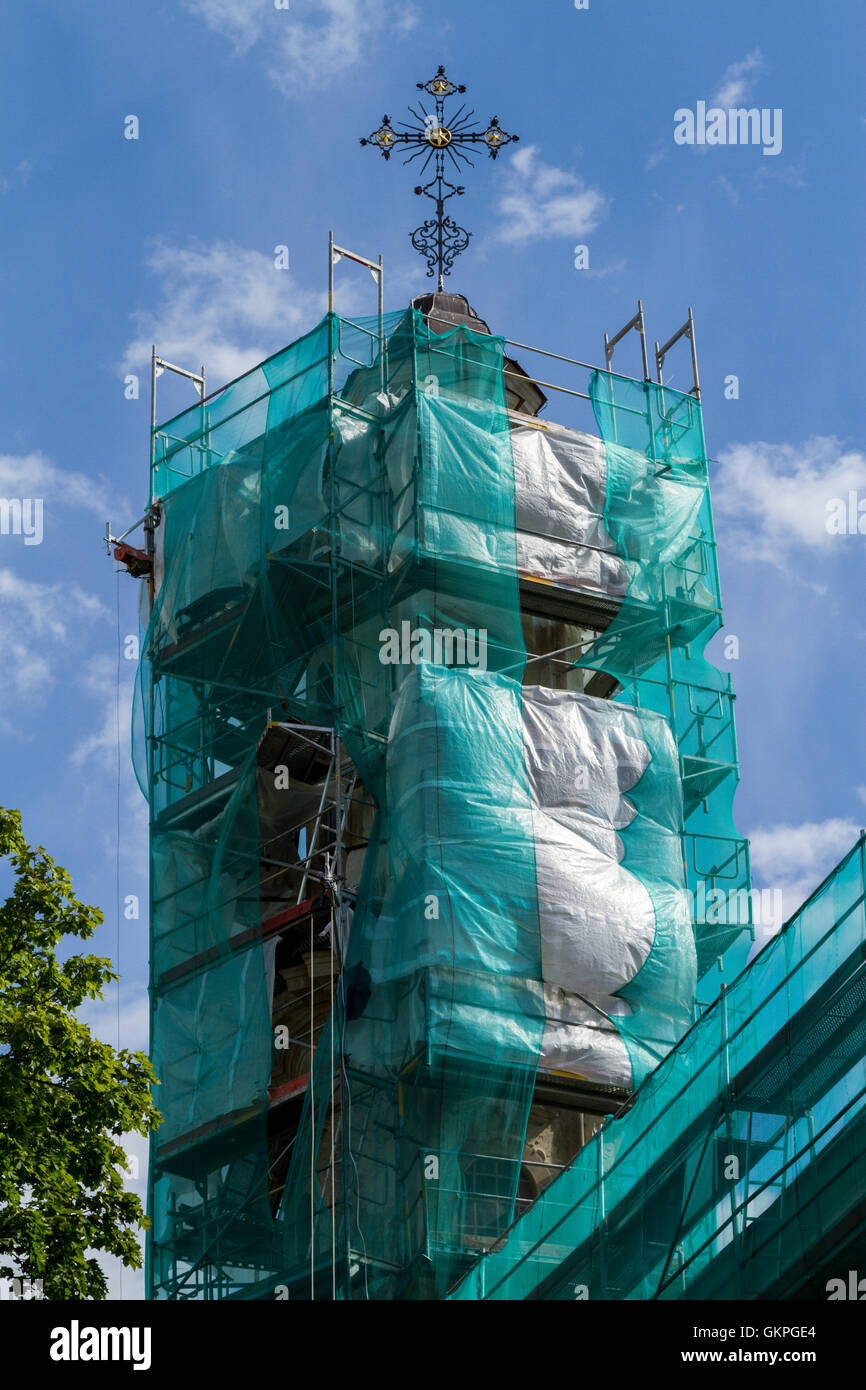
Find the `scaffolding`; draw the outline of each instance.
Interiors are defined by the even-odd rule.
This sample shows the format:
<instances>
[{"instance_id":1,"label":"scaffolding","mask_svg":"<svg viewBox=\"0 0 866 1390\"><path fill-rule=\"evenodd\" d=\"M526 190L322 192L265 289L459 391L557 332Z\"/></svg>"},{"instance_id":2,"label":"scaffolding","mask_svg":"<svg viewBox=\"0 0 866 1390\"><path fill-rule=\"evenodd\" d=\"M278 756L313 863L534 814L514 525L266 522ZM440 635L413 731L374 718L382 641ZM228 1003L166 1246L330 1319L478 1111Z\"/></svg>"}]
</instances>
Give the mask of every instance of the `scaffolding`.
<instances>
[{"instance_id":1,"label":"scaffolding","mask_svg":"<svg viewBox=\"0 0 866 1390\"><path fill-rule=\"evenodd\" d=\"M866 1146L866 985L864 894L866 890L866 834L859 841L797 913L710 1007L637 1093L628 1112L605 1124L569 1167L515 1223L499 1246L477 1263L451 1297L461 1299L609 1300L826 1299L828 1279L859 1265L866 1240L866 1194L862 1177Z\"/></svg>"},{"instance_id":2,"label":"scaffolding","mask_svg":"<svg viewBox=\"0 0 866 1390\"><path fill-rule=\"evenodd\" d=\"M440 1298L524 1211L527 1220L554 1179L667 1054L696 1016L695 986L750 929L748 850L731 819L738 772L730 680L702 656L722 618L699 394L591 367L587 391L561 388L592 407L595 438L509 407L511 386L536 382L505 351L540 352L412 309L371 320L327 316L311 333L153 432L144 654L136 703L136 764L151 807L151 1031L164 1120L152 1143L148 1293L154 1298ZM624 983L562 993L544 960L553 912L542 884L556 879L557 829L544 840L538 825L576 818L591 848L585 796L551 813L538 797L553 775L546 753L566 719L614 788L614 809L595 861L617 890L632 892L649 922L645 956ZM579 456L597 471L596 491L563 531L536 523L525 477L539 452L583 487ZM384 633L421 635L418 660L382 661ZM711 920L695 920L698 894L716 890L727 906ZM485 666L466 656L483 631Z\"/></svg>"}]
</instances>

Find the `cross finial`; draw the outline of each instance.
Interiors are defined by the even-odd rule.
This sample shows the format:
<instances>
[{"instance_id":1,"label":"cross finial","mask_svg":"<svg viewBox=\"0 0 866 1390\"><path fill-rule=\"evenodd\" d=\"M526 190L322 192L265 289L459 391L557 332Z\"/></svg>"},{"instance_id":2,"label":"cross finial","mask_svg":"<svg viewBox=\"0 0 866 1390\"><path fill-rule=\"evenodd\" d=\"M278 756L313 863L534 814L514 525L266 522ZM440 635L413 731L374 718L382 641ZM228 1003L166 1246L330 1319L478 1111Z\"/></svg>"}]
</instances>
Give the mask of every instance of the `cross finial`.
<instances>
[{"instance_id":1,"label":"cross finial","mask_svg":"<svg viewBox=\"0 0 866 1390\"><path fill-rule=\"evenodd\" d=\"M401 147L410 151L404 164L423 158L419 173L423 175L433 161L433 172L429 182L415 186L416 195L430 197L436 204L436 215L426 220L410 234L412 244L427 261L429 277L438 273L438 288L442 289L455 259L468 245L471 235L446 213L446 200L464 194L465 188L446 179L447 160L459 174L461 164L474 165L466 150L471 145L485 146L490 157L495 159L505 145L518 141L519 137L502 130L497 117L492 117L484 129L472 119L475 113L463 103L453 114L446 115L445 105L449 98L466 92L465 85L455 85L446 75L444 66L440 66L434 76L425 83L416 83L417 88L434 100L429 112L422 98L418 99L417 107L409 106L413 123L400 122L397 129L386 114L379 127L361 141L362 145L375 145L388 161L394 149Z\"/></svg>"}]
</instances>

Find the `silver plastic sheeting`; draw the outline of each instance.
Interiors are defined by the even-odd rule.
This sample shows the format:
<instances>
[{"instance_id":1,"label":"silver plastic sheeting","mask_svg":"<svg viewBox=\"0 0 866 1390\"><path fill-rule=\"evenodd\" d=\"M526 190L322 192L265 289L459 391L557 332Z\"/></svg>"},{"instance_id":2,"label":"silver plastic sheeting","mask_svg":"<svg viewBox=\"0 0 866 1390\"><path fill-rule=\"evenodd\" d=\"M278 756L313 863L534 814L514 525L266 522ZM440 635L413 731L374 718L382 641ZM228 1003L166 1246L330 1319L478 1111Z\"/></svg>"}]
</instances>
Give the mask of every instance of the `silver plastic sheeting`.
<instances>
[{"instance_id":1,"label":"silver plastic sheeting","mask_svg":"<svg viewBox=\"0 0 866 1390\"><path fill-rule=\"evenodd\" d=\"M683 478L670 479L645 455L576 430L510 413L512 450L514 459L517 566L524 575L616 599L626 595L632 575L605 523L605 516L612 508L633 559L671 563L681 558L693 544L692 533L702 498L701 487L684 485ZM646 499L650 499L657 524L648 531L645 523ZM610 488L608 474L611 463L615 464L615 484ZM642 523L633 529L628 521L632 510Z\"/></svg>"},{"instance_id":2,"label":"silver plastic sheeting","mask_svg":"<svg viewBox=\"0 0 866 1390\"><path fill-rule=\"evenodd\" d=\"M672 1046L690 1019L695 987L694 947L680 842L681 795L676 747L665 720L656 714L569 691L535 687L518 688L494 674L423 666L407 676L395 712L389 748L393 805L401 812L401 845L393 847L382 921L399 910L403 962L393 956L370 962L375 976L395 978L423 964L523 976L535 998L541 974L544 1025L538 1064L601 1084L629 1087L636 1080L632 1059L638 1055L640 1073L661 1048ZM510 893L507 863L512 862L514 883L522 882L529 849L529 888L490 904L479 891L479 863L488 879L491 854L502 856L503 895ZM490 911L513 912L514 955L510 961L488 959ZM449 1047L472 1045L471 1011L452 1000ZM426 893L445 896L429 921L422 910ZM653 816L640 810L642 779L657 779L647 798Z\"/></svg>"},{"instance_id":3,"label":"silver plastic sheeting","mask_svg":"<svg viewBox=\"0 0 866 1390\"><path fill-rule=\"evenodd\" d=\"M639 813L630 795L650 766L651 752L643 735L646 720L652 722L656 758L668 761L672 780L677 771L676 749L662 720L626 706L567 691L528 687L522 693L525 754L531 796L547 1024L542 1049L541 1065L612 1085L631 1085L632 1072L628 1051L612 1019L631 1015L628 1002L611 998L635 980L656 943L659 926L657 904L664 904L664 931L690 938L691 926L683 898L684 876L672 880L672 866L682 863L675 824L653 827L653 834L668 844L671 853L658 859L659 883L650 885L626 866L623 833L637 821Z\"/></svg>"},{"instance_id":4,"label":"silver plastic sheeting","mask_svg":"<svg viewBox=\"0 0 866 1390\"><path fill-rule=\"evenodd\" d=\"M547 1020L540 1065L614 1085L630 1085L631 1070L627 1051L610 1018L631 1012L625 1002L609 998L633 979L648 956L655 934L655 908L644 884L622 865L623 846L619 834L638 814L626 794L639 782L651 758L646 743L628 725L629 709L589 697L534 686L523 690L524 739L533 815L542 964Z\"/></svg>"},{"instance_id":5,"label":"silver plastic sheeting","mask_svg":"<svg viewBox=\"0 0 866 1390\"><path fill-rule=\"evenodd\" d=\"M604 446L600 438L545 422L531 425L521 415L511 414L514 467L518 569L527 575L613 597L622 597L628 588L628 572L603 521L606 496L607 465Z\"/></svg>"},{"instance_id":6,"label":"silver plastic sheeting","mask_svg":"<svg viewBox=\"0 0 866 1390\"><path fill-rule=\"evenodd\" d=\"M604 521L606 510L611 505L625 530L633 558L671 563L687 550L703 492L667 478L642 453L605 443L593 435L510 411L510 446L503 435L499 449L509 448L513 458L516 556L511 538L478 524L476 516L460 513L449 499L449 480L462 476L464 450L491 455L487 410L480 409L475 422L462 397L457 405L444 393L421 393L415 410L399 410L404 401L394 394L371 397L364 403L371 419L340 413L338 429L343 455L339 474L343 491L338 498L343 555L368 564L375 548L373 519L374 493L358 486L370 467L370 439L377 418L394 414L384 459L393 508L389 569L396 569L420 547L436 555L495 568L515 564L520 574L613 599L624 598L633 575ZM415 475L418 424L427 432L434 465L423 478ZM635 503L643 520L649 495L659 524L629 535L628 515ZM323 488L320 460L305 482L312 491ZM609 459L616 462L616 497L609 496ZM475 430L485 445L467 445L467 433ZM494 466L490 486L501 481Z\"/></svg>"},{"instance_id":7,"label":"silver plastic sheeting","mask_svg":"<svg viewBox=\"0 0 866 1390\"><path fill-rule=\"evenodd\" d=\"M591 1002L554 986L544 984L545 1021L540 1067L544 1070L574 1074L600 1084L628 1088L632 1086L632 1071L628 1053L613 1021L614 1017L627 1017L632 1010L626 1001L615 997L603 997Z\"/></svg>"}]
</instances>

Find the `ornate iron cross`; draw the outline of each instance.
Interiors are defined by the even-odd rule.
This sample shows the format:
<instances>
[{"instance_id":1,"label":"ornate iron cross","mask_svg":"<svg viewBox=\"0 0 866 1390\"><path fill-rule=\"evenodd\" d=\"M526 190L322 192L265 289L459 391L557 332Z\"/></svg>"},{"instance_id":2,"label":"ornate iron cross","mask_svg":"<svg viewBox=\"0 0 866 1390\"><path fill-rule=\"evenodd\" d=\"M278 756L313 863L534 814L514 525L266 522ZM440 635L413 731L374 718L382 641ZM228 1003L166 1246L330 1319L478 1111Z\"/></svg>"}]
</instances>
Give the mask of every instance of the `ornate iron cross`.
<instances>
[{"instance_id":1,"label":"ornate iron cross","mask_svg":"<svg viewBox=\"0 0 866 1390\"><path fill-rule=\"evenodd\" d=\"M410 234L412 244L426 260L430 277L438 272L438 288L444 289L444 277L450 273L454 260L468 245L471 235L446 213L446 200L464 194L465 188L452 182L445 176L448 159L459 174L461 163L475 167L465 148L472 145L484 145L493 160L504 146L520 138L501 129L495 116L483 130L473 120L474 110L467 111L465 102L452 116L446 116L445 103L449 97L466 92L466 86L453 84L446 76L444 66L440 66L435 76L425 83L416 83L418 89L434 98L435 108L428 111L420 98L417 107L407 107L414 119L413 123L400 122L398 130L393 126L389 116L385 115L379 128L359 143L377 146L388 161L393 150L401 146L411 150L404 165L423 157L420 173L424 174L434 160L434 172L428 183L414 187L415 194L429 196L436 204L436 216L428 219Z\"/></svg>"}]
</instances>

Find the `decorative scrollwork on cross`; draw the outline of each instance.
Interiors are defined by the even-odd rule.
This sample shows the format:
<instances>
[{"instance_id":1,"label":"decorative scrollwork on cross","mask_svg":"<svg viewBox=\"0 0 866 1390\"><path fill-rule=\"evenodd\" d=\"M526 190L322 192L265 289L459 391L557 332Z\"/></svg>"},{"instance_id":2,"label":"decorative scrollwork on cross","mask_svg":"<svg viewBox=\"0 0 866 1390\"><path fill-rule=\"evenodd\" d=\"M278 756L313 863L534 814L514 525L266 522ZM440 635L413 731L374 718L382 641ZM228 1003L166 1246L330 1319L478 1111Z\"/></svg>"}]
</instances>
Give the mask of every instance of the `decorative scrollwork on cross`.
<instances>
[{"instance_id":1,"label":"decorative scrollwork on cross","mask_svg":"<svg viewBox=\"0 0 866 1390\"><path fill-rule=\"evenodd\" d=\"M448 116L445 107L449 98L466 92L466 86L453 84L441 65L434 77L425 83L416 83L417 88L433 98L434 106L429 112L420 98L416 107L408 107L414 123L400 122L396 129L387 113L378 128L361 140L361 145L375 145L387 161L397 147L411 150L404 164L423 158L420 170L422 176L433 162L432 176L427 183L415 186L416 195L430 197L436 204L436 215L423 223L410 234L411 243L427 261L429 277L438 274L438 289L444 289L444 277L450 273L454 260L468 245L471 235L445 211L446 200L464 194L465 188L445 177L451 165L459 174L461 165L475 166L467 151L470 146L483 146L493 160L507 144L518 141L519 137L502 129L497 118L493 117L483 129L473 119L475 112L464 104Z\"/></svg>"},{"instance_id":2,"label":"decorative scrollwork on cross","mask_svg":"<svg viewBox=\"0 0 866 1390\"><path fill-rule=\"evenodd\" d=\"M461 227L448 215L443 218L430 218L410 234L413 247L426 258L428 269L428 276L433 276L439 270L441 289L443 277L450 273L455 258L468 247L471 233Z\"/></svg>"}]
</instances>

